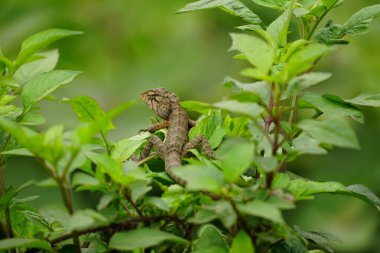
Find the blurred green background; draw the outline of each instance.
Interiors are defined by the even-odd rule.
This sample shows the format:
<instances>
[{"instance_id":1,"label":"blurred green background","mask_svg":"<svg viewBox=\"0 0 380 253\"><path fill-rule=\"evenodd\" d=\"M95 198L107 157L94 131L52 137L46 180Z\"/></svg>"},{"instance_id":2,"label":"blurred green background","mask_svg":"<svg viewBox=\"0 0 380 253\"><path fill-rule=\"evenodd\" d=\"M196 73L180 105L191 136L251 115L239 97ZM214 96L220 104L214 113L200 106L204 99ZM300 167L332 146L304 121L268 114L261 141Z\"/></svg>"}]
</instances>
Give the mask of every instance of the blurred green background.
<instances>
[{"instance_id":1,"label":"blurred green background","mask_svg":"<svg viewBox=\"0 0 380 253\"><path fill-rule=\"evenodd\" d=\"M84 31L85 35L67 38L53 45L59 49L61 56L58 69L70 69L83 71L80 77L56 93L57 97L71 97L86 95L93 97L107 110L127 100L138 98L138 94L146 89L163 86L178 94L182 100L196 100L214 103L229 92L222 87L224 77L228 75L241 79L238 74L242 63L231 58L232 54L227 51L230 45L229 32L235 31L234 27L243 23L238 19L217 10L175 15L177 10L190 1L182 0L64 0L2 0L0 4L0 45L7 57L16 57L22 40L31 34L47 28L64 28ZM380 253L380 215L375 209L359 200L344 196L320 195L316 200L300 203L299 208L285 214L290 225L296 224L306 230L321 230L337 234L345 241L334 245L337 253ZM328 156L305 156L288 166L291 171L314 180L340 181L346 185L365 184L380 196L380 109L365 109L366 122L364 126L355 124L362 147L361 152L335 148ZM348 99L362 92L380 92L380 19L373 22L369 34L359 38L350 38L352 43L322 60L317 70L332 72L335 76L315 90L325 93L333 93ZM111 133L111 139L115 141L132 135L149 124L152 113L140 102L115 120L116 129ZM48 177L32 160L14 160L5 174L8 185L13 184L18 185L32 178L39 180ZM59 104L46 101L41 104L48 121L44 127L59 123L71 128L77 124L75 116L67 104ZM357 1L347 0L342 7L332 12L327 19L332 18L338 23L342 23L360 8L380 2L376 0ZM36 207L54 202L59 202L59 195L55 190L36 188L27 193L43 196L34 202ZM93 206L98 197L88 193L76 195L77 208ZM267 23L276 17L277 13L260 8L247 0L247 4L254 9Z\"/></svg>"}]
</instances>

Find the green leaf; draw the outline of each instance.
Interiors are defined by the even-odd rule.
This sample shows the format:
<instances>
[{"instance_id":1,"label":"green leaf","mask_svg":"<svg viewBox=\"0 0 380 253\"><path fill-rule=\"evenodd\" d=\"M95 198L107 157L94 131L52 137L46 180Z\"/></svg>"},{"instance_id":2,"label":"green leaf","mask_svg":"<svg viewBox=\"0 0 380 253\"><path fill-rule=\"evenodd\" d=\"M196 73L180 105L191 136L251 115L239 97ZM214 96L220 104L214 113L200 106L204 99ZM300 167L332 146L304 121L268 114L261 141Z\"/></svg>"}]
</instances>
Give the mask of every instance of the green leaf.
<instances>
[{"instance_id":1,"label":"green leaf","mask_svg":"<svg viewBox=\"0 0 380 253\"><path fill-rule=\"evenodd\" d=\"M289 0L253 0L253 2L254 2L265 7L271 8L274 9L280 9L278 10L285 8Z\"/></svg>"},{"instance_id":2,"label":"green leaf","mask_svg":"<svg viewBox=\"0 0 380 253\"><path fill-rule=\"evenodd\" d=\"M215 201L207 205L202 206L200 210L198 210L194 217L189 220L189 221L193 223L200 224L208 223L213 220L218 219L219 219L226 228L229 229L235 224L237 220L237 216L230 202L226 200L218 200L220 201Z\"/></svg>"},{"instance_id":3,"label":"green leaf","mask_svg":"<svg viewBox=\"0 0 380 253\"><path fill-rule=\"evenodd\" d=\"M255 120L256 120L259 115L263 112L264 108L259 105L255 103L245 102L241 102L232 100L229 100L220 102L214 104L215 107L226 110L232 113L236 113L236 114L248 116Z\"/></svg>"},{"instance_id":4,"label":"green leaf","mask_svg":"<svg viewBox=\"0 0 380 253\"><path fill-rule=\"evenodd\" d=\"M19 88L20 86L18 82L17 84L17 81L10 77L6 76L0 76L0 87L4 88L8 87L11 88Z\"/></svg>"},{"instance_id":5,"label":"green leaf","mask_svg":"<svg viewBox=\"0 0 380 253\"><path fill-rule=\"evenodd\" d=\"M362 35L368 32L369 28L369 25L372 20L377 17L380 16L380 4L379 4L367 7L360 10L351 17L343 26L345 30L345 34L349 35L354 36Z\"/></svg>"},{"instance_id":6,"label":"green leaf","mask_svg":"<svg viewBox=\"0 0 380 253\"><path fill-rule=\"evenodd\" d=\"M292 147L291 152L296 152L299 154L312 154L316 155L321 154L327 154L326 150L320 147L320 142L310 137L310 136L306 134L302 134L292 140Z\"/></svg>"},{"instance_id":7,"label":"green leaf","mask_svg":"<svg viewBox=\"0 0 380 253\"><path fill-rule=\"evenodd\" d=\"M226 116L223 123L224 127L226 130L226 135L230 137L246 137L251 136L251 134L249 130L250 119L245 117L236 117L232 118L228 115L226 115Z\"/></svg>"},{"instance_id":8,"label":"green leaf","mask_svg":"<svg viewBox=\"0 0 380 253\"><path fill-rule=\"evenodd\" d=\"M322 193L328 193L345 192L347 191L345 186L340 183L336 182L318 182L307 180L302 178L298 178L298 179L293 180L288 184L287 189L290 193L296 197L296 199L308 199L313 196L311 195Z\"/></svg>"},{"instance_id":9,"label":"green leaf","mask_svg":"<svg viewBox=\"0 0 380 253\"><path fill-rule=\"evenodd\" d=\"M208 115L212 109L212 105L211 105L207 103L196 101L182 101L181 103L180 101L181 107L182 107L187 111L192 111L200 113L206 115Z\"/></svg>"},{"instance_id":10,"label":"green leaf","mask_svg":"<svg viewBox=\"0 0 380 253\"><path fill-rule=\"evenodd\" d=\"M63 142L64 134L64 130L63 125L54 125L51 127L42 135L43 143L37 143L37 147L41 144L40 148L36 148L35 152L41 157L45 158L47 160L53 164L56 165L59 160L65 155L65 147ZM38 138L37 140L36 138L36 142L38 142ZM41 148L42 145L43 148Z\"/></svg>"},{"instance_id":11,"label":"green leaf","mask_svg":"<svg viewBox=\"0 0 380 253\"><path fill-rule=\"evenodd\" d=\"M6 105L10 103L16 99L18 97L14 95L9 95L5 93L4 94L0 96L0 104L1 106Z\"/></svg>"},{"instance_id":12,"label":"green leaf","mask_svg":"<svg viewBox=\"0 0 380 253\"><path fill-rule=\"evenodd\" d=\"M42 180L36 183L36 186L41 187L58 187L58 185L56 181L52 178L49 177L49 178Z\"/></svg>"},{"instance_id":13,"label":"green leaf","mask_svg":"<svg viewBox=\"0 0 380 253\"><path fill-rule=\"evenodd\" d=\"M0 240L0 250L22 249L38 249L47 250L45 251L53 252L53 250L50 245L49 242L41 240L36 239L18 238L13 238L11 239L6 239Z\"/></svg>"},{"instance_id":14,"label":"green leaf","mask_svg":"<svg viewBox=\"0 0 380 253\"><path fill-rule=\"evenodd\" d=\"M22 110L16 106L12 105L3 105L5 106L0 106L0 115L2 116L15 118L21 114L22 112Z\"/></svg>"},{"instance_id":15,"label":"green leaf","mask_svg":"<svg viewBox=\"0 0 380 253\"><path fill-rule=\"evenodd\" d=\"M332 23L328 23L326 27L320 29L316 32L315 39L320 42L328 45L339 44L347 44L348 42L342 39L345 35L356 36L362 35L368 33L370 24L372 20L380 15L380 4L367 7L360 10L353 15L345 24L341 25L337 25Z\"/></svg>"},{"instance_id":16,"label":"green leaf","mask_svg":"<svg viewBox=\"0 0 380 253\"><path fill-rule=\"evenodd\" d=\"M36 133L31 130L24 128L18 125L14 122L6 118L2 117L0 117L0 128L1 128L11 135L22 145L23 145L28 148L31 147L30 139L32 136L36 136Z\"/></svg>"},{"instance_id":17,"label":"green leaf","mask_svg":"<svg viewBox=\"0 0 380 253\"><path fill-rule=\"evenodd\" d=\"M307 180L302 178L298 178L291 181L287 185L287 190L292 194L299 200L312 198L314 194L327 193L341 194L346 195L353 196L359 198L376 207L380 212L380 199L369 189L365 186L361 185L353 185L346 187L340 183L336 182L318 182Z\"/></svg>"},{"instance_id":18,"label":"green leaf","mask_svg":"<svg viewBox=\"0 0 380 253\"><path fill-rule=\"evenodd\" d=\"M233 182L239 178L239 176L243 174L248 168L253 159L254 155L254 144L245 139L236 138L232 138L223 142L219 149L217 150L216 155L220 161L224 176L227 181Z\"/></svg>"},{"instance_id":19,"label":"green leaf","mask_svg":"<svg viewBox=\"0 0 380 253\"><path fill-rule=\"evenodd\" d=\"M268 203L269 203L282 210L287 210L296 208L295 204L293 203L294 201L294 197L288 194L283 194L283 196L273 196L268 199ZM276 184L279 185L279 182L277 181ZM274 184L273 182L272 185ZM276 179L278 180L280 179Z\"/></svg>"},{"instance_id":20,"label":"green leaf","mask_svg":"<svg viewBox=\"0 0 380 253\"><path fill-rule=\"evenodd\" d=\"M171 212L170 211L170 208L168 203L162 198L158 197L154 197L148 196L144 198L144 205L149 205L154 206L154 207L159 209L167 213Z\"/></svg>"},{"instance_id":21,"label":"green leaf","mask_svg":"<svg viewBox=\"0 0 380 253\"><path fill-rule=\"evenodd\" d=\"M373 205L380 211L380 199L367 187L363 185L355 184L357 185L351 185L347 187L347 188L349 195L353 196L358 197L369 203Z\"/></svg>"},{"instance_id":22,"label":"green leaf","mask_svg":"<svg viewBox=\"0 0 380 253\"><path fill-rule=\"evenodd\" d=\"M322 82L330 78L332 73L313 72L309 73L307 73L296 77L289 81L288 85L285 91L284 97L288 98L292 96L297 95L303 90Z\"/></svg>"},{"instance_id":23,"label":"green leaf","mask_svg":"<svg viewBox=\"0 0 380 253\"><path fill-rule=\"evenodd\" d=\"M40 125L45 123L46 121L44 116L38 113L34 112L27 112L27 113L23 115L21 120L19 123L23 125Z\"/></svg>"},{"instance_id":24,"label":"green leaf","mask_svg":"<svg viewBox=\"0 0 380 253\"><path fill-rule=\"evenodd\" d=\"M332 8L336 5L339 0L327 0L319 1L321 0L316 1L312 0L299 0L299 1L303 7L307 9L310 12L307 14L302 16L302 20L304 25L304 38L305 38L309 40L313 34L318 25L328 12L332 10Z\"/></svg>"},{"instance_id":25,"label":"green leaf","mask_svg":"<svg viewBox=\"0 0 380 253\"><path fill-rule=\"evenodd\" d=\"M86 173L80 172L76 172L73 176L72 181L72 185L75 186L79 186L78 191L83 190L96 190L101 185L99 181L94 177Z\"/></svg>"},{"instance_id":26,"label":"green leaf","mask_svg":"<svg viewBox=\"0 0 380 253\"><path fill-rule=\"evenodd\" d=\"M37 56L41 56L43 58L30 62L29 62L20 66L13 76L16 81L20 84L23 84L31 80L38 75L45 72L48 72L54 69L58 61L59 55L58 50L54 49L56 50L52 50L36 54Z\"/></svg>"},{"instance_id":27,"label":"green leaf","mask_svg":"<svg viewBox=\"0 0 380 253\"><path fill-rule=\"evenodd\" d=\"M344 120L336 118L332 118L327 120L322 121L310 120L304 120L299 123L298 126L319 141L341 147L356 149L359 149L360 147L356 136L350 125Z\"/></svg>"},{"instance_id":28,"label":"green leaf","mask_svg":"<svg viewBox=\"0 0 380 253\"><path fill-rule=\"evenodd\" d=\"M376 94L371 94L363 93L358 96L354 98L346 100L345 101L352 104L357 105L365 106L380 107L380 93Z\"/></svg>"},{"instance_id":29,"label":"green leaf","mask_svg":"<svg viewBox=\"0 0 380 253\"><path fill-rule=\"evenodd\" d=\"M307 247L305 246L303 241L298 237L291 235L290 237L285 239L286 240L281 240L273 245L271 248L271 253L310 253L307 249Z\"/></svg>"},{"instance_id":30,"label":"green leaf","mask_svg":"<svg viewBox=\"0 0 380 253\"><path fill-rule=\"evenodd\" d=\"M322 3L329 9L333 7L337 4L338 0L322 0Z\"/></svg>"},{"instance_id":31,"label":"green leaf","mask_svg":"<svg viewBox=\"0 0 380 253\"><path fill-rule=\"evenodd\" d=\"M147 141L147 139L151 134L148 132L144 132L140 134L133 136L127 139L122 140L117 143L112 151L112 158L118 161L124 161L131 157L132 154Z\"/></svg>"},{"instance_id":32,"label":"green leaf","mask_svg":"<svg viewBox=\"0 0 380 253\"><path fill-rule=\"evenodd\" d=\"M98 225L106 225L109 223L106 217L105 217L98 212L95 211L90 209L85 209L87 210L81 210L77 211L72 215L69 218L67 226L70 231L80 230Z\"/></svg>"},{"instance_id":33,"label":"green leaf","mask_svg":"<svg viewBox=\"0 0 380 253\"><path fill-rule=\"evenodd\" d=\"M302 17L310 13L311 12L307 9L303 8L294 8L293 10L293 14L298 18Z\"/></svg>"},{"instance_id":34,"label":"green leaf","mask_svg":"<svg viewBox=\"0 0 380 253\"><path fill-rule=\"evenodd\" d=\"M54 70L49 72L43 73L37 76L33 79L27 83L25 85L22 91L21 96L25 111L29 111L34 104L35 104L63 85L68 83L72 81L80 72L75 71L61 70Z\"/></svg>"},{"instance_id":35,"label":"green leaf","mask_svg":"<svg viewBox=\"0 0 380 253\"><path fill-rule=\"evenodd\" d=\"M284 221L280 211L276 206L260 200L255 200L242 204L238 204L237 207L240 212L247 215L263 218L274 222L275 223L284 223Z\"/></svg>"},{"instance_id":36,"label":"green leaf","mask_svg":"<svg viewBox=\"0 0 380 253\"><path fill-rule=\"evenodd\" d=\"M28 149L24 148L21 148L17 149L9 150L1 152L1 154L5 155L9 155L24 156L33 156L33 155Z\"/></svg>"},{"instance_id":37,"label":"green leaf","mask_svg":"<svg viewBox=\"0 0 380 253\"><path fill-rule=\"evenodd\" d=\"M16 68L26 61L30 57L37 52L41 50L50 44L58 40L69 36L82 34L82 32L59 29L49 29L37 33L32 35L23 41L21 46L21 50L18 55L16 61Z\"/></svg>"},{"instance_id":38,"label":"green leaf","mask_svg":"<svg viewBox=\"0 0 380 253\"><path fill-rule=\"evenodd\" d=\"M130 189L132 201L136 203L139 200L145 196L145 194L149 192L152 188L152 186L148 186L146 182L142 181L137 181L128 185L129 190Z\"/></svg>"},{"instance_id":39,"label":"green leaf","mask_svg":"<svg viewBox=\"0 0 380 253\"><path fill-rule=\"evenodd\" d=\"M239 231L232 241L231 250L230 248L230 253L243 253L241 252L248 253L255 253L255 249L252 243L251 238L243 231L245 230L239 230Z\"/></svg>"},{"instance_id":40,"label":"green leaf","mask_svg":"<svg viewBox=\"0 0 380 253\"><path fill-rule=\"evenodd\" d=\"M98 204L96 208L99 211L104 209L115 199L116 195L117 194L111 193L105 193L100 199Z\"/></svg>"},{"instance_id":41,"label":"green leaf","mask_svg":"<svg viewBox=\"0 0 380 253\"><path fill-rule=\"evenodd\" d=\"M100 167L100 169L103 173L107 173L111 178L117 182L121 182L121 177L123 176L123 172L122 167L120 162L116 161L108 156L107 154L100 154L92 152L87 152L86 155L96 164Z\"/></svg>"},{"instance_id":42,"label":"green leaf","mask_svg":"<svg viewBox=\"0 0 380 253\"><path fill-rule=\"evenodd\" d=\"M186 189L193 191L202 191L219 192L223 183L223 173L214 167L199 166L193 165L188 165L180 167L174 169L174 174L186 181Z\"/></svg>"},{"instance_id":43,"label":"green leaf","mask_svg":"<svg viewBox=\"0 0 380 253\"><path fill-rule=\"evenodd\" d=\"M312 231L304 231L297 226L294 227L294 228L297 233L304 238L311 241L320 247L324 250L330 253L332 253L334 252L330 246L327 244L330 242L329 238L324 236L325 234ZM341 242L343 241L339 240L337 240ZM333 238L336 239L336 237Z\"/></svg>"},{"instance_id":44,"label":"green leaf","mask_svg":"<svg viewBox=\"0 0 380 253\"><path fill-rule=\"evenodd\" d=\"M106 114L95 100L87 96L79 96L68 101L77 115L79 120L85 122L102 122L106 119L108 119L106 123L104 123L104 127L101 129L103 133L107 133L110 130L114 128L113 124L112 124L111 120L106 117Z\"/></svg>"},{"instance_id":45,"label":"green leaf","mask_svg":"<svg viewBox=\"0 0 380 253\"><path fill-rule=\"evenodd\" d=\"M265 103L269 100L270 88L269 90L270 85L265 81L256 82L252 83L242 83L232 78L228 77L224 79L224 87L226 87L231 88L234 93L238 93L244 91L253 93L258 95L263 103Z\"/></svg>"},{"instance_id":46,"label":"green leaf","mask_svg":"<svg viewBox=\"0 0 380 253\"><path fill-rule=\"evenodd\" d=\"M109 243L109 248L119 250L126 250L126 251L130 250L141 249L151 247L159 244L165 241L167 241L179 244L187 244L188 242L184 239L169 233L157 230L146 228L141 228L139 229L133 230L125 232L118 232L113 235Z\"/></svg>"},{"instance_id":47,"label":"green leaf","mask_svg":"<svg viewBox=\"0 0 380 253\"><path fill-rule=\"evenodd\" d=\"M225 242L222 234L215 226L208 224L200 228L199 233L199 238L195 244L194 247L194 251L192 252L199 252L197 253L206 252L214 252L223 253L223 252L227 253L227 246Z\"/></svg>"},{"instance_id":48,"label":"green leaf","mask_svg":"<svg viewBox=\"0 0 380 253\"><path fill-rule=\"evenodd\" d=\"M195 251L192 251L192 253L227 253L228 251L226 247L214 246L212 247L210 247L206 249L199 249Z\"/></svg>"},{"instance_id":49,"label":"green leaf","mask_svg":"<svg viewBox=\"0 0 380 253\"><path fill-rule=\"evenodd\" d=\"M292 13L292 7L293 6L289 5L288 10L284 11L279 17L268 26L267 31L268 32L274 37L279 47L284 47L287 43L288 31Z\"/></svg>"},{"instance_id":50,"label":"green leaf","mask_svg":"<svg viewBox=\"0 0 380 253\"><path fill-rule=\"evenodd\" d=\"M297 102L297 106L302 107L306 107L306 108L310 107L315 108L324 113L336 117L344 117L348 116L359 123L364 123L364 116L362 112L356 107L348 103L336 96L328 95L321 96L313 93L308 92L299 97Z\"/></svg>"},{"instance_id":51,"label":"green leaf","mask_svg":"<svg viewBox=\"0 0 380 253\"><path fill-rule=\"evenodd\" d=\"M199 135L204 135L207 139L212 149L214 149L219 146L223 139L226 134L226 132L222 125L222 118L220 114L212 114L212 115L204 117L200 122L198 122L196 126L190 129L189 134L189 138L190 140L194 138Z\"/></svg>"},{"instance_id":52,"label":"green leaf","mask_svg":"<svg viewBox=\"0 0 380 253\"><path fill-rule=\"evenodd\" d=\"M241 34L230 34L233 42L231 50L237 50L244 54L247 59L252 65L256 67L266 75L271 68L274 60L274 49L268 44L262 40L256 37L251 35Z\"/></svg>"},{"instance_id":53,"label":"green leaf","mask_svg":"<svg viewBox=\"0 0 380 253\"><path fill-rule=\"evenodd\" d=\"M274 171L278 166L278 162L276 158L277 157L259 157L255 160L257 160L258 168L260 172L262 171L266 173L268 173Z\"/></svg>"},{"instance_id":54,"label":"green leaf","mask_svg":"<svg viewBox=\"0 0 380 253\"><path fill-rule=\"evenodd\" d=\"M333 48L327 46L322 44L312 43L297 51L291 55L285 68L285 71L287 71L287 79L289 80L297 75L306 71L311 68L318 59L329 52L333 51Z\"/></svg>"},{"instance_id":55,"label":"green leaf","mask_svg":"<svg viewBox=\"0 0 380 253\"><path fill-rule=\"evenodd\" d=\"M177 13L182 13L192 11L205 9L218 8L232 15L240 17L247 22L254 24L259 24L262 22L260 18L245 5L238 0L201 0L196 2L188 4L184 8L180 9Z\"/></svg>"}]
</instances>

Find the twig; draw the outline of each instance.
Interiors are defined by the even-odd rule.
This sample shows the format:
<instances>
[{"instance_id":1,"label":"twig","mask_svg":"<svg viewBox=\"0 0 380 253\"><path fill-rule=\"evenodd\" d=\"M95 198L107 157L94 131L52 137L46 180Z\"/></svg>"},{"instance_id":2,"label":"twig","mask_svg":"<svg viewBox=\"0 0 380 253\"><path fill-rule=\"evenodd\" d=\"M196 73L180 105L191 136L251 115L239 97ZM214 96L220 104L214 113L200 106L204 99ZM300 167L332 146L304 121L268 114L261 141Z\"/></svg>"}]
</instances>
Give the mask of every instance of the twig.
<instances>
[{"instance_id":1,"label":"twig","mask_svg":"<svg viewBox=\"0 0 380 253\"><path fill-rule=\"evenodd\" d=\"M140 166L150 160L157 157L157 153L154 153L141 160L137 162L137 165Z\"/></svg>"},{"instance_id":2,"label":"twig","mask_svg":"<svg viewBox=\"0 0 380 253\"><path fill-rule=\"evenodd\" d=\"M136 204L129 195L125 193L125 189L123 186L120 190L125 199L131 204L140 217L144 217L144 216Z\"/></svg>"},{"instance_id":3,"label":"twig","mask_svg":"<svg viewBox=\"0 0 380 253\"><path fill-rule=\"evenodd\" d=\"M239 226L253 239L254 239L254 235L251 234L251 231L249 227L243 217L240 213L233 199L228 199L236 215L237 215L238 221Z\"/></svg>"}]
</instances>

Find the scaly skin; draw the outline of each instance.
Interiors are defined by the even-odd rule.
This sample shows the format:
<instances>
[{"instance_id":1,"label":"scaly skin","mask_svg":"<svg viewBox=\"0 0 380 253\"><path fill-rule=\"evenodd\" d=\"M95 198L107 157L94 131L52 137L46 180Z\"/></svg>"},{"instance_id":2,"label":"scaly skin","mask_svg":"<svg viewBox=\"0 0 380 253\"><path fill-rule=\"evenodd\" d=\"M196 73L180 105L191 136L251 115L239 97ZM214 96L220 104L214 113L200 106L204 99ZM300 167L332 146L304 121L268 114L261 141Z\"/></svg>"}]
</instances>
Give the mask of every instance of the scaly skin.
<instances>
[{"instance_id":1,"label":"scaly skin","mask_svg":"<svg viewBox=\"0 0 380 253\"><path fill-rule=\"evenodd\" d=\"M141 153L140 159L143 159L148 156L153 145L160 158L164 160L166 173L178 183L184 186L186 182L182 179L176 176L173 171L175 167L181 166L183 157L189 149L192 149L200 145L202 145L207 157L214 158L214 154L207 140L204 136L198 136L189 142L188 137L189 126L194 126L196 122L190 120L185 110L180 105L178 97L175 94L168 91L163 88L159 88L155 89L149 90L140 95L146 105L154 111L158 116L164 120L151 126L143 131L155 132L157 129L168 128L168 132L164 143L157 136L152 135L148 143Z\"/></svg>"}]
</instances>

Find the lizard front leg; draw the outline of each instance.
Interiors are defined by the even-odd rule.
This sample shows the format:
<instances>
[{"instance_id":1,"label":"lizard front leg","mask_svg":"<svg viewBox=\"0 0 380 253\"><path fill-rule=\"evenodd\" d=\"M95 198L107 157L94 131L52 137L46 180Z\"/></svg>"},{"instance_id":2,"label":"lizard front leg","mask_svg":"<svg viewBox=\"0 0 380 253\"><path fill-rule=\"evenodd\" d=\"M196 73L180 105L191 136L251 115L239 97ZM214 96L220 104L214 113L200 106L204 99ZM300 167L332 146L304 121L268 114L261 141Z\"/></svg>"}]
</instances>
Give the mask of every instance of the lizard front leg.
<instances>
[{"instance_id":1,"label":"lizard front leg","mask_svg":"<svg viewBox=\"0 0 380 253\"><path fill-rule=\"evenodd\" d=\"M205 153L210 159L214 159L215 157L215 155L211 147L208 142L207 138L205 136L201 135L200 135L198 136L197 136L190 141L185 144L182 151L182 157L186 155L187 152L191 149L193 149L201 145Z\"/></svg>"},{"instance_id":2,"label":"lizard front leg","mask_svg":"<svg viewBox=\"0 0 380 253\"><path fill-rule=\"evenodd\" d=\"M152 147L154 147L156 151L160 158L163 158L165 153L165 146L161 139L158 137L154 135L152 135L149 140L147 144L141 152L140 156L140 160L144 159L145 158L149 155L150 152Z\"/></svg>"},{"instance_id":3,"label":"lizard front leg","mask_svg":"<svg viewBox=\"0 0 380 253\"><path fill-rule=\"evenodd\" d=\"M147 128L143 129L142 129L138 132L147 131L152 133L160 129L167 128L169 126L169 122L168 120L164 120L154 124Z\"/></svg>"}]
</instances>

